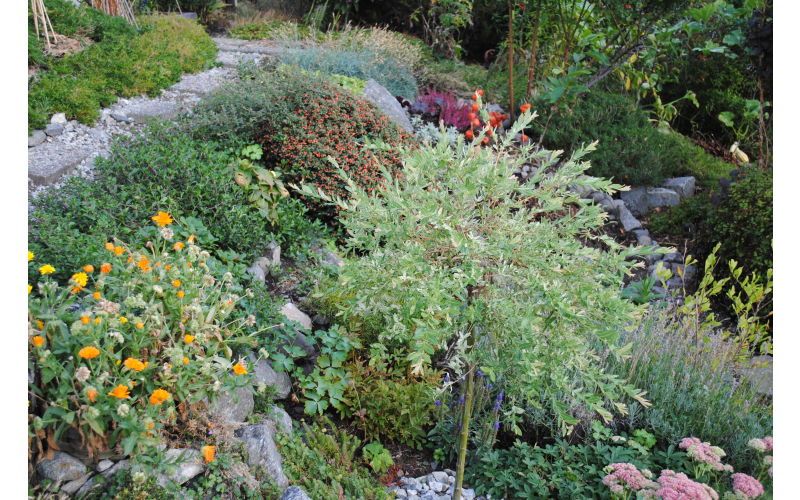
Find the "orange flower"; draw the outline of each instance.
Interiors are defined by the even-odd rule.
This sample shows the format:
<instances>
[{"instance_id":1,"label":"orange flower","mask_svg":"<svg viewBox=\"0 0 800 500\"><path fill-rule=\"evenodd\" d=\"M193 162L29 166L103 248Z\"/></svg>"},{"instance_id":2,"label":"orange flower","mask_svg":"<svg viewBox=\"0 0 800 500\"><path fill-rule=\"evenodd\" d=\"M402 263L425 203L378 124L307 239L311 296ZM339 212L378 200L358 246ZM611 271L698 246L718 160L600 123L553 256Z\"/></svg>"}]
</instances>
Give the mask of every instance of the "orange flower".
<instances>
[{"instance_id":1,"label":"orange flower","mask_svg":"<svg viewBox=\"0 0 800 500\"><path fill-rule=\"evenodd\" d=\"M32 342L36 347L40 347L45 341L46 340L42 337L37 335L32 338Z\"/></svg>"},{"instance_id":2,"label":"orange flower","mask_svg":"<svg viewBox=\"0 0 800 500\"><path fill-rule=\"evenodd\" d=\"M201 447L201 453L206 463L210 463L214 459L216 446L210 445Z\"/></svg>"},{"instance_id":3,"label":"orange flower","mask_svg":"<svg viewBox=\"0 0 800 500\"><path fill-rule=\"evenodd\" d=\"M81 358L88 359L92 359L98 356L100 352L96 347L92 346L86 346L81 349L78 354Z\"/></svg>"},{"instance_id":4,"label":"orange flower","mask_svg":"<svg viewBox=\"0 0 800 500\"><path fill-rule=\"evenodd\" d=\"M194 342L195 336L187 334L185 335L184 336L184 342L187 344Z\"/></svg>"},{"instance_id":5,"label":"orange flower","mask_svg":"<svg viewBox=\"0 0 800 500\"><path fill-rule=\"evenodd\" d=\"M89 316L85 316L85 315L80 318L80 319L83 324L89 324L91 320L90 320Z\"/></svg>"},{"instance_id":6,"label":"orange flower","mask_svg":"<svg viewBox=\"0 0 800 500\"><path fill-rule=\"evenodd\" d=\"M94 272L94 266L90 264L88 265L83 266L82 270L88 273Z\"/></svg>"},{"instance_id":7,"label":"orange flower","mask_svg":"<svg viewBox=\"0 0 800 500\"><path fill-rule=\"evenodd\" d=\"M159 211L157 215L150 218L153 220L161 227L165 227L174 221L168 213Z\"/></svg>"},{"instance_id":8,"label":"orange flower","mask_svg":"<svg viewBox=\"0 0 800 500\"><path fill-rule=\"evenodd\" d=\"M160 405L170 398L170 394L166 390L160 389L156 389L151 396L149 400L151 404L156 405Z\"/></svg>"},{"instance_id":9,"label":"orange flower","mask_svg":"<svg viewBox=\"0 0 800 500\"><path fill-rule=\"evenodd\" d=\"M233 370L236 375L240 375L247 374L247 370L244 366L237 362L233 367Z\"/></svg>"},{"instance_id":10,"label":"orange flower","mask_svg":"<svg viewBox=\"0 0 800 500\"><path fill-rule=\"evenodd\" d=\"M95 402L95 399L98 394L99 393L95 390L90 390L86 393L89 398L90 402L93 403Z\"/></svg>"},{"instance_id":11,"label":"orange flower","mask_svg":"<svg viewBox=\"0 0 800 500\"><path fill-rule=\"evenodd\" d=\"M194 243L195 237L193 233L188 239L188 243Z\"/></svg>"},{"instance_id":12,"label":"orange flower","mask_svg":"<svg viewBox=\"0 0 800 500\"><path fill-rule=\"evenodd\" d=\"M144 327L144 323L140 322L137 322L136 324L136 328L138 329L142 329Z\"/></svg>"},{"instance_id":13,"label":"orange flower","mask_svg":"<svg viewBox=\"0 0 800 500\"><path fill-rule=\"evenodd\" d=\"M148 260L146 257L142 257L137 264L137 266L141 269L146 272L150 270L151 270L149 258Z\"/></svg>"},{"instance_id":14,"label":"orange flower","mask_svg":"<svg viewBox=\"0 0 800 500\"><path fill-rule=\"evenodd\" d=\"M172 284L174 287L180 287L181 285L181 281L176 279L176 280L173 281Z\"/></svg>"},{"instance_id":15,"label":"orange flower","mask_svg":"<svg viewBox=\"0 0 800 500\"><path fill-rule=\"evenodd\" d=\"M191 268L192 267L192 263L191 262L187 262L187 268Z\"/></svg>"},{"instance_id":16,"label":"orange flower","mask_svg":"<svg viewBox=\"0 0 800 500\"><path fill-rule=\"evenodd\" d=\"M120 255L125 251L123 247L119 246L115 246L113 250L115 254L115 255L119 256Z\"/></svg>"},{"instance_id":17,"label":"orange flower","mask_svg":"<svg viewBox=\"0 0 800 500\"><path fill-rule=\"evenodd\" d=\"M70 293L72 294L76 294L82 291L83 289L84 288L80 286L76 286L72 288Z\"/></svg>"},{"instance_id":18,"label":"orange flower","mask_svg":"<svg viewBox=\"0 0 800 500\"><path fill-rule=\"evenodd\" d=\"M178 290L177 295L179 298L183 298L185 295L185 293L183 291L179 291Z\"/></svg>"},{"instance_id":19,"label":"orange flower","mask_svg":"<svg viewBox=\"0 0 800 500\"><path fill-rule=\"evenodd\" d=\"M471 130L467 130L465 133L465 137L469 140L473 140L474 136L473 131Z\"/></svg>"},{"instance_id":20,"label":"orange flower","mask_svg":"<svg viewBox=\"0 0 800 500\"><path fill-rule=\"evenodd\" d=\"M112 267L110 263L105 263L101 265L100 270L101 274L107 274L111 272Z\"/></svg>"},{"instance_id":21,"label":"orange flower","mask_svg":"<svg viewBox=\"0 0 800 500\"><path fill-rule=\"evenodd\" d=\"M183 359L183 363L184 365L188 364L190 360L188 358L184 357Z\"/></svg>"},{"instance_id":22,"label":"orange flower","mask_svg":"<svg viewBox=\"0 0 800 500\"><path fill-rule=\"evenodd\" d=\"M529 111L531 107L531 104L524 104L520 106L520 109L522 113L525 113Z\"/></svg>"},{"instance_id":23,"label":"orange flower","mask_svg":"<svg viewBox=\"0 0 800 500\"><path fill-rule=\"evenodd\" d=\"M105 248L110 251L114 251L115 248L113 244L114 243L108 242L105 244Z\"/></svg>"},{"instance_id":24,"label":"orange flower","mask_svg":"<svg viewBox=\"0 0 800 500\"><path fill-rule=\"evenodd\" d=\"M484 95L484 91L482 89L478 88L476 92L479 96L483 96Z\"/></svg>"},{"instance_id":25,"label":"orange flower","mask_svg":"<svg viewBox=\"0 0 800 500\"><path fill-rule=\"evenodd\" d=\"M472 110L475 112L479 111L479 105L476 103L475 102L472 106Z\"/></svg>"},{"instance_id":26,"label":"orange flower","mask_svg":"<svg viewBox=\"0 0 800 500\"><path fill-rule=\"evenodd\" d=\"M179 241L173 245L174 250L179 251L183 249L185 245L183 242Z\"/></svg>"},{"instance_id":27,"label":"orange flower","mask_svg":"<svg viewBox=\"0 0 800 500\"><path fill-rule=\"evenodd\" d=\"M168 271L173 267L171 266L173 265L170 264L166 265L164 269L167 271Z\"/></svg>"},{"instance_id":28,"label":"orange flower","mask_svg":"<svg viewBox=\"0 0 800 500\"><path fill-rule=\"evenodd\" d=\"M124 361L123 365L128 368L137 372L141 371L145 368L145 364L141 361L137 359L133 358L128 358Z\"/></svg>"},{"instance_id":29,"label":"orange flower","mask_svg":"<svg viewBox=\"0 0 800 500\"><path fill-rule=\"evenodd\" d=\"M97 300L99 300L101 297L101 293L99 292L94 292L93 294L93 298Z\"/></svg>"},{"instance_id":30,"label":"orange flower","mask_svg":"<svg viewBox=\"0 0 800 500\"><path fill-rule=\"evenodd\" d=\"M130 396L129 392L129 388L125 385L117 385L113 391L108 393L109 396L115 397L119 399L128 399Z\"/></svg>"}]
</instances>

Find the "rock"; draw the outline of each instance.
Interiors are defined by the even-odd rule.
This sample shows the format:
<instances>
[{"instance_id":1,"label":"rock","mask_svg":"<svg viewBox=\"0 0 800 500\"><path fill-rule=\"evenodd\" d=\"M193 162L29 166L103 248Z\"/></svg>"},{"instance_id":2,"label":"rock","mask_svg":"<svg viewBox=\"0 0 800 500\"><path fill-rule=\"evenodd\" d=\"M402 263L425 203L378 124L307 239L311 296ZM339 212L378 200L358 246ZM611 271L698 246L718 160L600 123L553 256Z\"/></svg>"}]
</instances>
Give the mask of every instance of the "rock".
<instances>
[{"instance_id":1,"label":"rock","mask_svg":"<svg viewBox=\"0 0 800 500\"><path fill-rule=\"evenodd\" d=\"M407 498L408 494L405 489L399 488L391 490L395 492L395 498Z\"/></svg>"},{"instance_id":2,"label":"rock","mask_svg":"<svg viewBox=\"0 0 800 500\"><path fill-rule=\"evenodd\" d=\"M180 108L178 103L172 101L157 99L152 100L143 100L138 102L134 102L124 106L124 112L118 111L111 115L113 119L116 114L120 114L127 119L137 123L143 123L153 118L159 118L167 120L174 118L178 115ZM119 120L128 123L132 123L131 121Z\"/></svg>"},{"instance_id":3,"label":"rock","mask_svg":"<svg viewBox=\"0 0 800 500\"><path fill-rule=\"evenodd\" d=\"M672 252L665 255L663 260L670 262L683 263L684 259L681 253L676 252Z\"/></svg>"},{"instance_id":4,"label":"rock","mask_svg":"<svg viewBox=\"0 0 800 500\"><path fill-rule=\"evenodd\" d=\"M322 248L317 254L321 257L321 261L322 265L327 266L339 267L344 266L344 262L342 258L337 255L337 254L326 248Z\"/></svg>"},{"instance_id":5,"label":"rock","mask_svg":"<svg viewBox=\"0 0 800 500\"><path fill-rule=\"evenodd\" d=\"M109 134L105 131L93 128L94 129L90 129L89 134L94 138L98 140L103 142L107 142L110 138Z\"/></svg>"},{"instance_id":6,"label":"rock","mask_svg":"<svg viewBox=\"0 0 800 500\"><path fill-rule=\"evenodd\" d=\"M365 85L363 98L372 103L392 121L405 131L413 134L413 129L407 114L398 101L386 89L373 79L369 79Z\"/></svg>"},{"instance_id":7,"label":"rock","mask_svg":"<svg viewBox=\"0 0 800 500\"><path fill-rule=\"evenodd\" d=\"M626 191L621 191L620 196L629 210L636 216L645 215L651 208L677 205L681 199L678 193L670 189L653 187L636 187Z\"/></svg>"},{"instance_id":8,"label":"rock","mask_svg":"<svg viewBox=\"0 0 800 500\"><path fill-rule=\"evenodd\" d=\"M170 481L181 485L201 473L205 467L199 450L188 448L182 449L168 449L165 454L165 460L169 462L174 462L175 470L168 475L162 472L158 474L157 482L160 486L166 487Z\"/></svg>"},{"instance_id":9,"label":"rock","mask_svg":"<svg viewBox=\"0 0 800 500\"><path fill-rule=\"evenodd\" d=\"M462 488L462 498L466 500L470 500L474 498L475 498L475 493L474 489L470 488Z\"/></svg>"},{"instance_id":10,"label":"rock","mask_svg":"<svg viewBox=\"0 0 800 500\"><path fill-rule=\"evenodd\" d=\"M287 319L299 323L305 330L312 330L312 322L310 317L301 311L291 302L287 302L280 310L281 314Z\"/></svg>"},{"instance_id":11,"label":"rock","mask_svg":"<svg viewBox=\"0 0 800 500\"><path fill-rule=\"evenodd\" d=\"M56 124L52 123L47 125L44 132L47 136L54 137L61 135L64 131L66 125L60 124Z\"/></svg>"},{"instance_id":12,"label":"rock","mask_svg":"<svg viewBox=\"0 0 800 500\"><path fill-rule=\"evenodd\" d=\"M446 472L442 471L435 471L431 473L431 475L434 480L444 483L448 483L448 475Z\"/></svg>"},{"instance_id":13,"label":"rock","mask_svg":"<svg viewBox=\"0 0 800 500\"><path fill-rule=\"evenodd\" d=\"M496 112L497 113L501 114L505 114L505 110L498 104L494 103L490 104L489 103L486 107L488 113Z\"/></svg>"},{"instance_id":14,"label":"rock","mask_svg":"<svg viewBox=\"0 0 800 500\"><path fill-rule=\"evenodd\" d=\"M66 119L65 113L55 113L51 118L50 124L57 124L66 125L68 122L67 117Z\"/></svg>"},{"instance_id":15,"label":"rock","mask_svg":"<svg viewBox=\"0 0 800 500\"><path fill-rule=\"evenodd\" d=\"M636 229L640 229L641 225L640 221L633 216L626 206L622 206L619 210L619 218L625 232L630 232Z\"/></svg>"},{"instance_id":16,"label":"rock","mask_svg":"<svg viewBox=\"0 0 800 500\"><path fill-rule=\"evenodd\" d=\"M122 113L112 112L109 116L114 120L118 122L127 123L131 123L134 121L126 115Z\"/></svg>"},{"instance_id":17,"label":"rock","mask_svg":"<svg viewBox=\"0 0 800 500\"><path fill-rule=\"evenodd\" d=\"M130 467L130 461L126 459L118 462L111 467L100 473L100 474L104 479L108 479L115 474ZM96 480L97 476L94 476L78 489L76 496L80 498L87 493L97 485Z\"/></svg>"},{"instance_id":18,"label":"rock","mask_svg":"<svg viewBox=\"0 0 800 500\"><path fill-rule=\"evenodd\" d=\"M318 326L322 328L327 328L331 323L329 318L321 314L316 314L312 319L313 324Z\"/></svg>"},{"instance_id":19,"label":"rock","mask_svg":"<svg viewBox=\"0 0 800 500\"><path fill-rule=\"evenodd\" d=\"M195 21L198 17L197 13L191 12L182 12L184 13L180 13L180 16L184 18L191 19L195 19Z\"/></svg>"},{"instance_id":20,"label":"rock","mask_svg":"<svg viewBox=\"0 0 800 500\"><path fill-rule=\"evenodd\" d=\"M87 468L82 462L68 454L56 450L52 459L42 460L38 465L38 472L45 478L54 481L66 482L76 480L82 477L87 472Z\"/></svg>"},{"instance_id":21,"label":"rock","mask_svg":"<svg viewBox=\"0 0 800 500\"><path fill-rule=\"evenodd\" d=\"M633 232L637 240L637 244L640 246L652 246L652 241L649 235L649 231L642 229L640 230L634 230Z\"/></svg>"},{"instance_id":22,"label":"rock","mask_svg":"<svg viewBox=\"0 0 800 500\"><path fill-rule=\"evenodd\" d=\"M235 436L245 443L247 448L249 465L263 467L268 475L279 487L286 488L289 482L282 469L282 460L273 439L276 429L272 423L268 422L263 424L246 426L238 429L234 432Z\"/></svg>"},{"instance_id":23,"label":"rock","mask_svg":"<svg viewBox=\"0 0 800 500\"><path fill-rule=\"evenodd\" d=\"M674 191L683 199L691 197L695 194L696 180L694 176L689 176L685 177L680 177L668 179L664 182L664 187L665 187Z\"/></svg>"},{"instance_id":24,"label":"rock","mask_svg":"<svg viewBox=\"0 0 800 500\"><path fill-rule=\"evenodd\" d=\"M678 277L683 276L683 279L686 284L693 282L697 272L697 267L693 264L686 266L682 263L672 263L673 276Z\"/></svg>"},{"instance_id":25,"label":"rock","mask_svg":"<svg viewBox=\"0 0 800 500\"><path fill-rule=\"evenodd\" d=\"M44 131L40 130L34 130L28 139L28 147L34 147L41 144L45 141L47 136Z\"/></svg>"},{"instance_id":26,"label":"rock","mask_svg":"<svg viewBox=\"0 0 800 500\"><path fill-rule=\"evenodd\" d=\"M105 459L103 460L102 460L96 465L95 470L98 472L103 472L112 467L115 464L110 460Z\"/></svg>"},{"instance_id":27,"label":"rock","mask_svg":"<svg viewBox=\"0 0 800 500\"><path fill-rule=\"evenodd\" d=\"M290 394L292 385L289 376L284 372L276 372L267 360L262 359L255 363L254 372L255 385L264 384L272 387L275 391L277 399L285 399Z\"/></svg>"},{"instance_id":28,"label":"rock","mask_svg":"<svg viewBox=\"0 0 800 500\"><path fill-rule=\"evenodd\" d=\"M251 266L246 269L247 273L251 275L254 281L260 283L265 283L268 272L268 259L261 257L254 262Z\"/></svg>"},{"instance_id":29,"label":"rock","mask_svg":"<svg viewBox=\"0 0 800 500\"><path fill-rule=\"evenodd\" d=\"M437 493L440 493L446 491L448 487L448 484L437 481L429 481L429 486L431 490Z\"/></svg>"},{"instance_id":30,"label":"rock","mask_svg":"<svg viewBox=\"0 0 800 500\"><path fill-rule=\"evenodd\" d=\"M737 370L742 376L750 380L754 385L758 393L772 397L773 393L773 357L768 355L757 356L748 361L743 363Z\"/></svg>"},{"instance_id":31,"label":"rock","mask_svg":"<svg viewBox=\"0 0 800 500\"><path fill-rule=\"evenodd\" d=\"M282 433L291 434L293 431L293 421L287 412L283 408L273 405L270 408L270 413L268 417L272 423L274 423L277 431Z\"/></svg>"},{"instance_id":32,"label":"rock","mask_svg":"<svg viewBox=\"0 0 800 500\"><path fill-rule=\"evenodd\" d=\"M232 423L240 422L244 422L254 409L254 400L252 392L247 387L241 387L236 390L235 398L238 400L234 402L234 396L226 392L219 393L215 402L209 406L209 411L213 419L221 422L224 421Z\"/></svg>"},{"instance_id":33,"label":"rock","mask_svg":"<svg viewBox=\"0 0 800 500\"><path fill-rule=\"evenodd\" d=\"M93 472L90 472L77 479L68 482L61 487L60 492L70 495L74 494L83 486L84 486L93 475Z\"/></svg>"},{"instance_id":34,"label":"rock","mask_svg":"<svg viewBox=\"0 0 800 500\"><path fill-rule=\"evenodd\" d=\"M303 489L297 486L289 486L284 492L280 500L312 500L306 493Z\"/></svg>"},{"instance_id":35,"label":"rock","mask_svg":"<svg viewBox=\"0 0 800 500\"><path fill-rule=\"evenodd\" d=\"M599 203L603 208L609 215L617 216L619 211L618 205L614 200L609 197L605 197L600 199Z\"/></svg>"}]
</instances>

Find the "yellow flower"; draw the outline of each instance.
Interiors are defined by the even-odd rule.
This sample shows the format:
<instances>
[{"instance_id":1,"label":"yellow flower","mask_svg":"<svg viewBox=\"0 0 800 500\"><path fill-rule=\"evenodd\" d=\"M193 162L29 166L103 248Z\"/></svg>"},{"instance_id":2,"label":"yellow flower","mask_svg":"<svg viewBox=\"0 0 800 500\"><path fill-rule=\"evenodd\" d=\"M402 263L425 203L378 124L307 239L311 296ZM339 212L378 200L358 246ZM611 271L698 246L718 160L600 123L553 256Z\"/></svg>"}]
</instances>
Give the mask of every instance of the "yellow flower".
<instances>
[{"instance_id":1,"label":"yellow flower","mask_svg":"<svg viewBox=\"0 0 800 500\"><path fill-rule=\"evenodd\" d=\"M118 385L113 391L108 393L109 396L115 397L119 399L125 399L129 398L129 388L125 385Z\"/></svg>"},{"instance_id":2,"label":"yellow flower","mask_svg":"<svg viewBox=\"0 0 800 500\"><path fill-rule=\"evenodd\" d=\"M44 328L44 322L40 320L37 320L36 324L38 329L41 330Z\"/></svg>"},{"instance_id":3,"label":"yellow flower","mask_svg":"<svg viewBox=\"0 0 800 500\"><path fill-rule=\"evenodd\" d=\"M174 221L168 213L159 211L157 215L150 218L153 220L161 227L165 227Z\"/></svg>"},{"instance_id":4,"label":"yellow flower","mask_svg":"<svg viewBox=\"0 0 800 500\"><path fill-rule=\"evenodd\" d=\"M28 262L32 261L33 260L35 256L33 252L29 251L28 252Z\"/></svg>"},{"instance_id":5,"label":"yellow flower","mask_svg":"<svg viewBox=\"0 0 800 500\"><path fill-rule=\"evenodd\" d=\"M34 336L32 339L33 344L37 347L40 347L45 341L46 340L42 337L37 335L38 336Z\"/></svg>"},{"instance_id":6,"label":"yellow flower","mask_svg":"<svg viewBox=\"0 0 800 500\"><path fill-rule=\"evenodd\" d=\"M176 279L176 280L173 281L172 284L174 287L180 287L181 285L181 281Z\"/></svg>"},{"instance_id":7,"label":"yellow flower","mask_svg":"<svg viewBox=\"0 0 800 500\"><path fill-rule=\"evenodd\" d=\"M73 280L82 288L86 286L88 282L88 277L86 273L81 272L79 273L73 274L71 278Z\"/></svg>"},{"instance_id":8,"label":"yellow flower","mask_svg":"<svg viewBox=\"0 0 800 500\"><path fill-rule=\"evenodd\" d=\"M86 346L80 350L78 354L81 358L88 359L92 359L98 356L100 352L96 347L90 346Z\"/></svg>"},{"instance_id":9,"label":"yellow flower","mask_svg":"<svg viewBox=\"0 0 800 500\"><path fill-rule=\"evenodd\" d=\"M128 322L128 320L125 316L119 318L119 322L122 324L124 324Z\"/></svg>"},{"instance_id":10,"label":"yellow flower","mask_svg":"<svg viewBox=\"0 0 800 500\"><path fill-rule=\"evenodd\" d=\"M201 448L201 453L206 463L210 463L214 459L216 446L208 445Z\"/></svg>"},{"instance_id":11,"label":"yellow flower","mask_svg":"<svg viewBox=\"0 0 800 500\"><path fill-rule=\"evenodd\" d=\"M149 400L151 404L156 405L160 405L168 399L170 398L170 394L166 390L160 389L156 389L151 396Z\"/></svg>"},{"instance_id":12,"label":"yellow flower","mask_svg":"<svg viewBox=\"0 0 800 500\"><path fill-rule=\"evenodd\" d=\"M183 363L184 365L188 364L190 360L188 358L184 357L183 359Z\"/></svg>"},{"instance_id":13,"label":"yellow flower","mask_svg":"<svg viewBox=\"0 0 800 500\"><path fill-rule=\"evenodd\" d=\"M195 338L195 336L187 334L185 335L184 336L184 342L187 344L192 343Z\"/></svg>"},{"instance_id":14,"label":"yellow flower","mask_svg":"<svg viewBox=\"0 0 800 500\"><path fill-rule=\"evenodd\" d=\"M41 266L39 269L41 274L44 275L50 274L55 272L57 270L52 266L48 264L47 265Z\"/></svg>"},{"instance_id":15,"label":"yellow flower","mask_svg":"<svg viewBox=\"0 0 800 500\"><path fill-rule=\"evenodd\" d=\"M28 285L28 294L30 294L32 290L33 286L32 288L32 285Z\"/></svg>"},{"instance_id":16,"label":"yellow flower","mask_svg":"<svg viewBox=\"0 0 800 500\"><path fill-rule=\"evenodd\" d=\"M83 266L82 270L88 273L94 272L94 266L90 264Z\"/></svg>"},{"instance_id":17,"label":"yellow flower","mask_svg":"<svg viewBox=\"0 0 800 500\"><path fill-rule=\"evenodd\" d=\"M128 358L124 361L123 365L128 368L135 371L141 371L145 368L145 364L141 361L137 359L133 358Z\"/></svg>"},{"instance_id":18,"label":"yellow flower","mask_svg":"<svg viewBox=\"0 0 800 500\"><path fill-rule=\"evenodd\" d=\"M185 245L183 242L179 241L173 245L174 250L179 251L183 249Z\"/></svg>"},{"instance_id":19,"label":"yellow flower","mask_svg":"<svg viewBox=\"0 0 800 500\"><path fill-rule=\"evenodd\" d=\"M101 318L97 317L96 319L95 317L94 323L96 324L100 324L101 322Z\"/></svg>"},{"instance_id":20,"label":"yellow flower","mask_svg":"<svg viewBox=\"0 0 800 500\"><path fill-rule=\"evenodd\" d=\"M247 374L247 370L244 366L237 362L233 367L233 370L236 375L240 375Z\"/></svg>"}]
</instances>

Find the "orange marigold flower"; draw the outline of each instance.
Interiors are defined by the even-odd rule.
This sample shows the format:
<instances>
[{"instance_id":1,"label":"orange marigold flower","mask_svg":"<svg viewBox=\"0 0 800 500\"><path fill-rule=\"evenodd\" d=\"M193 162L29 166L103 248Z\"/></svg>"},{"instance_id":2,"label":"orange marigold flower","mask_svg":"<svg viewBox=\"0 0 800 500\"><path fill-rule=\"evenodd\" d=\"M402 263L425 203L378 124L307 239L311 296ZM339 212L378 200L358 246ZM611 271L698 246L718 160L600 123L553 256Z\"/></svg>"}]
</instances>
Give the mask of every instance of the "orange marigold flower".
<instances>
[{"instance_id":1,"label":"orange marigold flower","mask_svg":"<svg viewBox=\"0 0 800 500\"><path fill-rule=\"evenodd\" d=\"M82 316L80 319L83 324L87 324L90 323L91 320L89 316Z\"/></svg>"},{"instance_id":2,"label":"orange marigold flower","mask_svg":"<svg viewBox=\"0 0 800 500\"><path fill-rule=\"evenodd\" d=\"M173 267L171 266L173 265L169 264L165 266L165 270L168 271Z\"/></svg>"},{"instance_id":3,"label":"orange marigold flower","mask_svg":"<svg viewBox=\"0 0 800 500\"><path fill-rule=\"evenodd\" d=\"M101 297L101 293L97 291L93 293L93 298L97 300L99 300Z\"/></svg>"},{"instance_id":4,"label":"orange marigold flower","mask_svg":"<svg viewBox=\"0 0 800 500\"><path fill-rule=\"evenodd\" d=\"M116 255L118 256L122 254L125 250L124 248L120 246L116 246L113 250L115 254Z\"/></svg>"},{"instance_id":5,"label":"orange marigold flower","mask_svg":"<svg viewBox=\"0 0 800 500\"><path fill-rule=\"evenodd\" d=\"M45 340L43 337L37 335L32 338L32 344L33 342L34 346L39 347L43 344L44 344Z\"/></svg>"},{"instance_id":6,"label":"orange marigold flower","mask_svg":"<svg viewBox=\"0 0 800 500\"><path fill-rule=\"evenodd\" d=\"M92 346L86 346L81 349L78 354L81 358L88 359L92 359L98 356L100 352L96 347Z\"/></svg>"},{"instance_id":7,"label":"orange marigold flower","mask_svg":"<svg viewBox=\"0 0 800 500\"><path fill-rule=\"evenodd\" d=\"M95 399L98 394L99 393L95 390L88 390L86 393L91 403L95 403Z\"/></svg>"},{"instance_id":8,"label":"orange marigold flower","mask_svg":"<svg viewBox=\"0 0 800 500\"><path fill-rule=\"evenodd\" d=\"M525 113L529 111L531 107L531 104L524 104L520 106L520 109L522 113Z\"/></svg>"},{"instance_id":9,"label":"orange marigold flower","mask_svg":"<svg viewBox=\"0 0 800 500\"><path fill-rule=\"evenodd\" d=\"M114 243L108 242L105 244L105 248L110 251L114 251L115 249Z\"/></svg>"},{"instance_id":10,"label":"orange marigold flower","mask_svg":"<svg viewBox=\"0 0 800 500\"><path fill-rule=\"evenodd\" d=\"M475 102L472 106L472 110L476 112L479 111L479 105L476 103Z\"/></svg>"},{"instance_id":11,"label":"orange marigold flower","mask_svg":"<svg viewBox=\"0 0 800 500\"><path fill-rule=\"evenodd\" d=\"M149 400L151 404L156 405L160 405L170 398L170 394L166 390L160 389L156 389L151 396Z\"/></svg>"},{"instance_id":12,"label":"orange marigold flower","mask_svg":"<svg viewBox=\"0 0 800 500\"><path fill-rule=\"evenodd\" d=\"M193 234L187 239L188 243L194 243L195 237L195 235Z\"/></svg>"},{"instance_id":13,"label":"orange marigold flower","mask_svg":"<svg viewBox=\"0 0 800 500\"><path fill-rule=\"evenodd\" d=\"M157 215L150 218L153 220L161 227L165 227L174 221L168 213L159 211Z\"/></svg>"},{"instance_id":14,"label":"orange marigold flower","mask_svg":"<svg viewBox=\"0 0 800 500\"><path fill-rule=\"evenodd\" d=\"M110 263L105 263L101 265L100 269L100 273L103 274L107 274L111 272L112 267Z\"/></svg>"},{"instance_id":15,"label":"orange marigold flower","mask_svg":"<svg viewBox=\"0 0 800 500\"><path fill-rule=\"evenodd\" d=\"M184 357L183 359L183 363L184 365L188 364L190 360L188 358Z\"/></svg>"},{"instance_id":16,"label":"orange marigold flower","mask_svg":"<svg viewBox=\"0 0 800 500\"><path fill-rule=\"evenodd\" d=\"M210 445L201 447L201 453L206 463L210 463L214 459L216 446Z\"/></svg>"},{"instance_id":17,"label":"orange marigold flower","mask_svg":"<svg viewBox=\"0 0 800 500\"><path fill-rule=\"evenodd\" d=\"M72 294L76 294L82 291L83 289L84 288L80 286L76 286L72 288L70 293Z\"/></svg>"},{"instance_id":18,"label":"orange marigold flower","mask_svg":"<svg viewBox=\"0 0 800 500\"><path fill-rule=\"evenodd\" d=\"M124 361L123 365L128 368L135 371L141 371L145 368L145 364L141 361L137 359L133 358L128 358Z\"/></svg>"},{"instance_id":19,"label":"orange marigold flower","mask_svg":"<svg viewBox=\"0 0 800 500\"><path fill-rule=\"evenodd\" d=\"M247 374L248 372L246 368L240 363L237 362L233 367L233 370L236 375L240 375Z\"/></svg>"},{"instance_id":20,"label":"orange marigold flower","mask_svg":"<svg viewBox=\"0 0 800 500\"><path fill-rule=\"evenodd\" d=\"M150 262L146 257L142 257L137 264L137 268L138 267L144 271L148 271L151 269L150 264L149 266Z\"/></svg>"},{"instance_id":21,"label":"orange marigold flower","mask_svg":"<svg viewBox=\"0 0 800 500\"><path fill-rule=\"evenodd\" d=\"M118 385L107 395L115 397L119 399L129 399L130 395L128 386L124 385Z\"/></svg>"},{"instance_id":22,"label":"orange marigold flower","mask_svg":"<svg viewBox=\"0 0 800 500\"><path fill-rule=\"evenodd\" d=\"M179 241L173 245L174 250L179 251L183 249L185 245L183 242Z\"/></svg>"},{"instance_id":23,"label":"orange marigold flower","mask_svg":"<svg viewBox=\"0 0 800 500\"><path fill-rule=\"evenodd\" d=\"M187 268L191 268L192 267L192 263L191 262L187 262Z\"/></svg>"},{"instance_id":24,"label":"orange marigold flower","mask_svg":"<svg viewBox=\"0 0 800 500\"><path fill-rule=\"evenodd\" d=\"M188 344L193 342L195 338L195 336L189 334L185 334L187 335L184 335L184 342Z\"/></svg>"},{"instance_id":25,"label":"orange marigold flower","mask_svg":"<svg viewBox=\"0 0 800 500\"><path fill-rule=\"evenodd\" d=\"M179 298L183 298L185 295L185 293L183 291L179 291L178 290L177 295Z\"/></svg>"},{"instance_id":26,"label":"orange marigold flower","mask_svg":"<svg viewBox=\"0 0 800 500\"><path fill-rule=\"evenodd\" d=\"M138 329L142 329L144 327L144 323L142 322L137 322L136 324L136 328Z\"/></svg>"},{"instance_id":27,"label":"orange marigold flower","mask_svg":"<svg viewBox=\"0 0 800 500\"><path fill-rule=\"evenodd\" d=\"M174 287L180 287L181 285L181 281L176 279L176 280L173 281L172 284Z\"/></svg>"}]
</instances>

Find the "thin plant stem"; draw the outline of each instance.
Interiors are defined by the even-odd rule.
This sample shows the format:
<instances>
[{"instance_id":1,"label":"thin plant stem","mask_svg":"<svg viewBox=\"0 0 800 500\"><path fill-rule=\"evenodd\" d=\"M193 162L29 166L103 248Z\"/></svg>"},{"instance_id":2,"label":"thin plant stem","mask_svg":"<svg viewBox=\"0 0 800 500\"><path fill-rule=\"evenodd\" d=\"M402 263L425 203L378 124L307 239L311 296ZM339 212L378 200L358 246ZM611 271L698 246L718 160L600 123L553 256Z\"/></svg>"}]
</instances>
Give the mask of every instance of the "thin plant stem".
<instances>
[{"instance_id":1,"label":"thin plant stem","mask_svg":"<svg viewBox=\"0 0 800 500\"><path fill-rule=\"evenodd\" d=\"M474 382L473 367L470 366L467 376L467 388L460 437L455 487L454 487L453 500L460 500L462 491L464 470L468 443L469 429L473 402Z\"/></svg>"}]
</instances>

